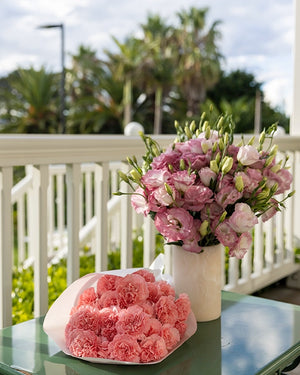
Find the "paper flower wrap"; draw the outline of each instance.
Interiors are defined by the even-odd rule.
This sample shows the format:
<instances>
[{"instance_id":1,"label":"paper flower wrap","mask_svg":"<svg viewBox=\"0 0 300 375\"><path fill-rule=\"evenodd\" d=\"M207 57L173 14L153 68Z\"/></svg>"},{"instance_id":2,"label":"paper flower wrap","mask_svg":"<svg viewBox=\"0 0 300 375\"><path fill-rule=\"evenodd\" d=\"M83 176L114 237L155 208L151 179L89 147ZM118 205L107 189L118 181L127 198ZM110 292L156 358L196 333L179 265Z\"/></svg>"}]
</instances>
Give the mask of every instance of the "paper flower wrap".
<instances>
[{"instance_id":1,"label":"paper flower wrap","mask_svg":"<svg viewBox=\"0 0 300 375\"><path fill-rule=\"evenodd\" d=\"M72 283L51 306L44 320L44 330L53 340L65 354L95 363L126 364L153 364L161 362L195 333L197 328L195 316L191 310L188 296L184 294L175 297L174 289L167 281L163 280L160 270L134 269L127 269L88 274Z\"/></svg>"}]
</instances>

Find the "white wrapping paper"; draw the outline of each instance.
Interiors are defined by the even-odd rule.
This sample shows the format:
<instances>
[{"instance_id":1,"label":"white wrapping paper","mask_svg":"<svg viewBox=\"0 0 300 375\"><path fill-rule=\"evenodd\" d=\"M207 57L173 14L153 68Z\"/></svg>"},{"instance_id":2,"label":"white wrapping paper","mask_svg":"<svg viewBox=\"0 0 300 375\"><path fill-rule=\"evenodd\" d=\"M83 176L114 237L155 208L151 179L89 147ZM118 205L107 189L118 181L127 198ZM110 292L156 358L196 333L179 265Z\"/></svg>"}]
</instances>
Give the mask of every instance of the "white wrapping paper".
<instances>
[{"instance_id":1,"label":"white wrapping paper","mask_svg":"<svg viewBox=\"0 0 300 375\"><path fill-rule=\"evenodd\" d=\"M138 270L137 268L132 269L108 271L100 273L93 273L86 275L72 283L59 297L53 304L46 315L44 321L43 328L45 332L58 346L65 354L72 356L66 346L65 337L65 328L69 320L72 307L75 306L80 295L84 290L90 287L95 287L99 278L100 274L112 274L123 277ZM146 365L158 363L166 358L179 347L195 333L197 329L197 323L193 312L191 312L186 322L187 326L187 329L183 337L173 350L168 353L165 357L158 361L145 363L139 363L127 362L101 358L81 357L75 357L89 362L105 364L141 365ZM167 276L162 277L161 270L158 269L150 271L154 273L156 280L166 280L171 279Z\"/></svg>"}]
</instances>

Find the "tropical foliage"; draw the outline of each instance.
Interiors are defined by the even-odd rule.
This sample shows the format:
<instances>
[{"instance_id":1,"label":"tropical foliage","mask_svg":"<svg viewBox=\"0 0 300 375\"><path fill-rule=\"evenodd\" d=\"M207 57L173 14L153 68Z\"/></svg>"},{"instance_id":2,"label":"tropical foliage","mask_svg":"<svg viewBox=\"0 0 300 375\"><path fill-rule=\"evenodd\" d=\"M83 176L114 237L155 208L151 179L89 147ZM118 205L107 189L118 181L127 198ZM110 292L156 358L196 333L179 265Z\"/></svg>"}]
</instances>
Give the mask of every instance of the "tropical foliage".
<instances>
[{"instance_id":1,"label":"tropical foliage","mask_svg":"<svg viewBox=\"0 0 300 375\"><path fill-rule=\"evenodd\" d=\"M200 114L213 103L217 114L226 112L232 114L236 120L236 132L253 132L254 125L255 99L258 93L262 94L262 83L257 82L253 75L239 70L227 73L222 70L222 64L225 59L220 52L221 33L219 29L220 21L207 23L209 9L192 7L177 13L173 24L156 14L150 14L134 35L129 35L123 40L112 37L112 48L101 51L101 59L97 56L97 52L89 47L81 45L76 53L71 56L71 63L66 72L66 133L122 133L125 125L131 121L141 122L147 133L173 133L173 118L182 121L189 121L198 118ZM20 69L0 79L0 131L5 132L34 133L57 133L61 131L59 124L59 89L61 73L48 72L43 66L40 70L31 69ZM269 104L261 101L262 128L278 119L283 127L288 128L288 120L281 111L271 108Z\"/></svg>"}]
</instances>

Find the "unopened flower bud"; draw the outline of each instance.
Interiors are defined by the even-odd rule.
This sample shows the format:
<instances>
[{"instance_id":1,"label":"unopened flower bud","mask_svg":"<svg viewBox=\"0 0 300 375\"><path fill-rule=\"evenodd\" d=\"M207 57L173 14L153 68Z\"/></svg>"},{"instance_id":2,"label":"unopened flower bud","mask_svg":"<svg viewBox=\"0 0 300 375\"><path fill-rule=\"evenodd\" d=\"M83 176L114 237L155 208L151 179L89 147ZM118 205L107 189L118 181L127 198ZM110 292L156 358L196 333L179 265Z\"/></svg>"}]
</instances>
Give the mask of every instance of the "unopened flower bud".
<instances>
[{"instance_id":1,"label":"unopened flower bud","mask_svg":"<svg viewBox=\"0 0 300 375\"><path fill-rule=\"evenodd\" d=\"M277 173L281 168L281 165L279 164L275 164L271 169L271 170L273 173Z\"/></svg>"},{"instance_id":2,"label":"unopened flower bud","mask_svg":"<svg viewBox=\"0 0 300 375\"><path fill-rule=\"evenodd\" d=\"M209 223L207 220L205 220L201 223L200 227L199 232L200 230L200 234L203 238L206 234L207 236L208 231L208 227Z\"/></svg>"},{"instance_id":3,"label":"unopened flower bud","mask_svg":"<svg viewBox=\"0 0 300 375\"><path fill-rule=\"evenodd\" d=\"M252 136L250 140L248 141L248 145L253 145L253 144L255 140L255 136Z\"/></svg>"},{"instance_id":4,"label":"unopened flower bud","mask_svg":"<svg viewBox=\"0 0 300 375\"><path fill-rule=\"evenodd\" d=\"M222 167L222 172L223 174L227 174L231 169L233 165L233 159L232 157L228 157L224 163Z\"/></svg>"},{"instance_id":5,"label":"unopened flower bud","mask_svg":"<svg viewBox=\"0 0 300 375\"><path fill-rule=\"evenodd\" d=\"M189 127L191 132L194 133L196 128L196 124L194 120L193 120L190 125L190 127Z\"/></svg>"},{"instance_id":6,"label":"unopened flower bud","mask_svg":"<svg viewBox=\"0 0 300 375\"><path fill-rule=\"evenodd\" d=\"M186 136L189 138L187 139L191 139L192 138L192 134L189 127L187 126L186 125L184 129Z\"/></svg>"},{"instance_id":7,"label":"unopened flower bud","mask_svg":"<svg viewBox=\"0 0 300 375\"><path fill-rule=\"evenodd\" d=\"M227 211L224 211L219 219L219 223L222 223L225 219L227 215Z\"/></svg>"},{"instance_id":8,"label":"unopened flower bud","mask_svg":"<svg viewBox=\"0 0 300 375\"><path fill-rule=\"evenodd\" d=\"M208 125L205 131L205 135L206 139L209 139L210 138L211 130L210 132L210 128Z\"/></svg>"},{"instance_id":9,"label":"unopened flower bud","mask_svg":"<svg viewBox=\"0 0 300 375\"><path fill-rule=\"evenodd\" d=\"M222 127L224 121L224 117L222 116L221 116L218 121L217 126L217 130L220 130Z\"/></svg>"},{"instance_id":10,"label":"unopened flower bud","mask_svg":"<svg viewBox=\"0 0 300 375\"><path fill-rule=\"evenodd\" d=\"M130 171L130 174L134 181L138 183L141 179L141 175L134 169Z\"/></svg>"},{"instance_id":11,"label":"unopened flower bud","mask_svg":"<svg viewBox=\"0 0 300 375\"><path fill-rule=\"evenodd\" d=\"M185 162L183 159L180 159L180 170L183 170L181 171L185 170L186 167Z\"/></svg>"},{"instance_id":12,"label":"unopened flower bud","mask_svg":"<svg viewBox=\"0 0 300 375\"><path fill-rule=\"evenodd\" d=\"M262 144L263 144L265 140L265 136L266 134L264 130L263 132L261 132L259 139L259 143Z\"/></svg>"},{"instance_id":13,"label":"unopened flower bud","mask_svg":"<svg viewBox=\"0 0 300 375\"><path fill-rule=\"evenodd\" d=\"M219 148L222 152L224 149L224 143L222 138L220 138L219 141Z\"/></svg>"},{"instance_id":14,"label":"unopened flower bud","mask_svg":"<svg viewBox=\"0 0 300 375\"><path fill-rule=\"evenodd\" d=\"M165 188L167 193L172 197L173 197L173 191L171 187L166 183L164 183Z\"/></svg>"},{"instance_id":15,"label":"unopened flower bud","mask_svg":"<svg viewBox=\"0 0 300 375\"><path fill-rule=\"evenodd\" d=\"M129 183L129 180L126 174L121 171L118 171L119 176L121 180L127 183Z\"/></svg>"},{"instance_id":16,"label":"unopened flower bud","mask_svg":"<svg viewBox=\"0 0 300 375\"><path fill-rule=\"evenodd\" d=\"M270 165L272 162L275 156L276 155L270 155L266 160L265 165L266 167Z\"/></svg>"},{"instance_id":17,"label":"unopened flower bud","mask_svg":"<svg viewBox=\"0 0 300 375\"><path fill-rule=\"evenodd\" d=\"M242 192L244 188L244 184L243 179L241 175L240 175L236 177L235 180L235 186L237 190L237 191Z\"/></svg>"},{"instance_id":18,"label":"unopened flower bud","mask_svg":"<svg viewBox=\"0 0 300 375\"><path fill-rule=\"evenodd\" d=\"M204 154L206 154L207 153L209 149L209 145L205 142L202 142L201 147Z\"/></svg>"},{"instance_id":19,"label":"unopened flower bud","mask_svg":"<svg viewBox=\"0 0 300 375\"><path fill-rule=\"evenodd\" d=\"M213 144L212 151L212 152L216 152L218 146L218 142L216 142Z\"/></svg>"},{"instance_id":20,"label":"unopened flower bud","mask_svg":"<svg viewBox=\"0 0 300 375\"><path fill-rule=\"evenodd\" d=\"M274 155L274 157L277 153L278 149L278 145L273 145L270 151L270 155Z\"/></svg>"},{"instance_id":21,"label":"unopened flower bud","mask_svg":"<svg viewBox=\"0 0 300 375\"><path fill-rule=\"evenodd\" d=\"M229 142L229 136L227 132L224 134L224 145L226 146Z\"/></svg>"},{"instance_id":22,"label":"unopened flower bud","mask_svg":"<svg viewBox=\"0 0 300 375\"><path fill-rule=\"evenodd\" d=\"M219 173L219 168L217 163L216 160L211 160L210 163L210 169L217 174Z\"/></svg>"}]
</instances>

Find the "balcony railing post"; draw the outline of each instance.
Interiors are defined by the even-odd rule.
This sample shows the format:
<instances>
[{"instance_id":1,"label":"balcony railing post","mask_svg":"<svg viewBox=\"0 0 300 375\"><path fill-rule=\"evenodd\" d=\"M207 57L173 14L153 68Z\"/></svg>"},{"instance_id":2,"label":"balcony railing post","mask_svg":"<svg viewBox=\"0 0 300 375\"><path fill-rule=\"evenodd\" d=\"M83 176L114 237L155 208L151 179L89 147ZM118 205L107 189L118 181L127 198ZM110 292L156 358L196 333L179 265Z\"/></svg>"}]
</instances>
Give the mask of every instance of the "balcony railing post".
<instances>
[{"instance_id":1,"label":"balcony railing post","mask_svg":"<svg viewBox=\"0 0 300 375\"><path fill-rule=\"evenodd\" d=\"M1 220L0 233L1 237L0 244L0 297L0 327L2 328L12 324L12 312L11 314L12 298L11 294L12 288L12 262L13 256L12 249L13 245L12 240L12 217L11 196L11 192L13 179L12 168L10 167L3 167L0 175L1 179L0 186L1 190L0 201L0 214Z\"/></svg>"}]
</instances>

